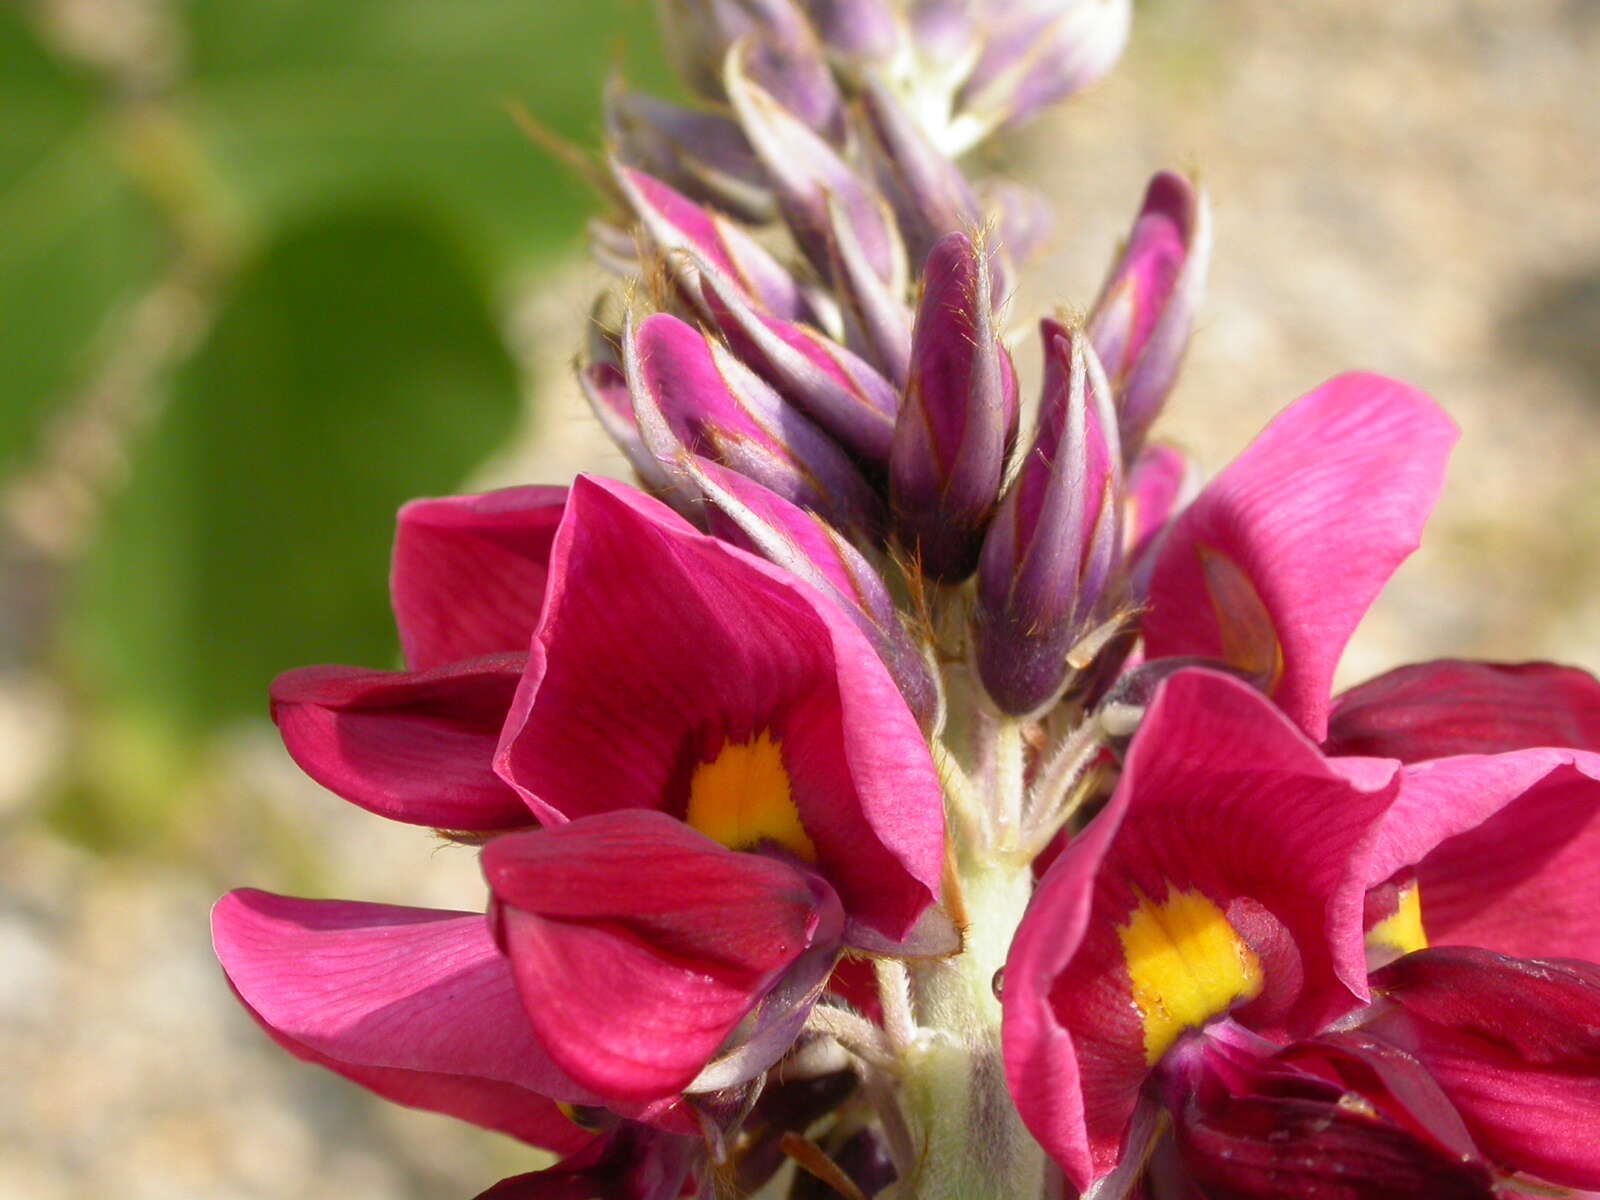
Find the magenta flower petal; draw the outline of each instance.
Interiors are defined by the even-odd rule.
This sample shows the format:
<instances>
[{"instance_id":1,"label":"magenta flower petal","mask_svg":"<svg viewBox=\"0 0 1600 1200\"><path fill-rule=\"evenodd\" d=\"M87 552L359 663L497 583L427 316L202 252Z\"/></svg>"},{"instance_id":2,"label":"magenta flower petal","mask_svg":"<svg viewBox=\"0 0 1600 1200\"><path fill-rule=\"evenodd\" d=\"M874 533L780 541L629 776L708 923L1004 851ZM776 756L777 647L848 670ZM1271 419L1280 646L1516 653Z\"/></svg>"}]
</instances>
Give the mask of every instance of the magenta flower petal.
<instances>
[{"instance_id":1,"label":"magenta flower petal","mask_svg":"<svg viewBox=\"0 0 1600 1200\"><path fill-rule=\"evenodd\" d=\"M1383 823L1366 874L1374 888L1408 868L1415 868L1424 926L1431 941L1477 946L1517 957L1560 956L1600 960L1600 844L1600 754L1553 749L1532 749L1496 755L1464 755L1405 767L1400 796Z\"/></svg>"},{"instance_id":2,"label":"magenta flower petal","mask_svg":"<svg viewBox=\"0 0 1600 1200\"><path fill-rule=\"evenodd\" d=\"M1110 804L1050 868L1020 928L1005 972L1005 1051L1011 1088L1025 1120L1080 1190L1115 1164L1145 1076L1187 1029L1226 1015L1265 1033L1310 1033L1366 995L1361 915L1364 880L1359 874L1376 822L1395 797L1393 780L1361 788L1338 771L1267 701L1234 677L1190 669L1174 675L1158 692L1131 744L1120 783Z\"/></svg>"},{"instance_id":3,"label":"magenta flower petal","mask_svg":"<svg viewBox=\"0 0 1600 1200\"><path fill-rule=\"evenodd\" d=\"M271 710L290 755L309 776L343 798L390 819L458 831L484 831L530 825L533 818L516 792L494 774L494 752L526 662L525 653L488 656L424 671L395 672L340 666L313 666L286 672L271 684Z\"/></svg>"},{"instance_id":4,"label":"magenta flower petal","mask_svg":"<svg viewBox=\"0 0 1600 1200\"><path fill-rule=\"evenodd\" d=\"M1419 1057L1458 1108L1478 1143L1499 1163L1559 1185L1590 1189L1600 1188L1600 968L1593 964L1506 958L1483 950L1454 947L1408 954L1373 975L1373 988L1386 1004L1367 1028Z\"/></svg>"},{"instance_id":5,"label":"magenta flower petal","mask_svg":"<svg viewBox=\"0 0 1600 1200\"><path fill-rule=\"evenodd\" d=\"M1143 629L1149 657L1196 655L1220 659L1259 677L1264 688L1303 729L1319 740L1325 733L1332 675L1350 634L1394 569L1414 548L1440 488L1445 458L1458 433L1450 419L1421 392L1377 375L1339 375L1290 406L1189 506L1166 538L1156 562Z\"/></svg>"},{"instance_id":6,"label":"magenta flower petal","mask_svg":"<svg viewBox=\"0 0 1600 1200\"><path fill-rule=\"evenodd\" d=\"M1123 528L1125 555L1136 574L1174 517L1189 503L1197 489L1194 464L1182 452L1172 447L1157 444L1146 446L1139 454L1125 479Z\"/></svg>"},{"instance_id":7,"label":"magenta flower petal","mask_svg":"<svg viewBox=\"0 0 1600 1200\"><path fill-rule=\"evenodd\" d=\"M687 817L692 773L731 746L765 772L767 816L790 818L791 850L810 840L816 868L838 892L850 917L897 941L937 896L944 854L942 796L923 735L872 646L838 605L785 572L695 530L656 501L612 481L579 477L553 553L550 595L525 676L498 752L497 769L549 823L624 808L652 808Z\"/></svg>"},{"instance_id":8,"label":"magenta flower petal","mask_svg":"<svg viewBox=\"0 0 1600 1200\"><path fill-rule=\"evenodd\" d=\"M1537 747L1570 747L1600 752L1600 682L1584 670L1543 662L1504 664L1455 660L1441 660L1404 666L1348 690L1335 699L1324 746L1328 753L1388 757L1410 762L1461 754L1488 754Z\"/></svg>"},{"instance_id":9,"label":"magenta flower petal","mask_svg":"<svg viewBox=\"0 0 1600 1200\"><path fill-rule=\"evenodd\" d=\"M566 487L529 486L472 495L410 501L399 512L390 583L394 610L406 663L414 670L424 670L464 659L508 651L525 652L542 602L550 546L566 499Z\"/></svg>"},{"instance_id":10,"label":"magenta flower petal","mask_svg":"<svg viewBox=\"0 0 1600 1200\"><path fill-rule=\"evenodd\" d=\"M827 885L774 858L730 850L663 813L631 811L600 814L546 830L496 839L484 849L484 870L494 896L499 933L531 1024L550 1054L572 1078L609 1100L644 1102L671 1097L689 1086L757 1004L814 945L824 953L818 992L836 956L843 917Z\"/></svg>"},{"instance_id":11,"label":"magenta flower petal","mask_svg":"<svg viewBox=\"0 0 1600 1200\"><path fill-rule=\"evenodd\" d=\"M1281 1097L1247 1097L1227 1102L1204 1114L1186 1110L1177 1127L1178 1143L1191 1184L1201 1194L1239 1200L1277 1200L1291 1196L1314 1196L1322 1200L1492 1200L1500 1194L1485 1166L1450 1155L1374 1114L1330 1100Z\"/></svg>"},{"instance_id":12,"label":"magenta flower petal","mask_svg":"<svg viewBox=\"0 0 1600 1200\"><path fill-rule=\"evenodd\" d=\"M555 1101L595 1104L595 1097L572 1083L551 1061L533 1038L506 961L496 949L484 916L341 901L302 900L242 889L223 896L212 912L214 948L233 988L274 1039L297 1056L327 1067L395 1102L448 1114L564 1153L583 1147L592 1137L561 1115Z\"/></svg>"}]
</instances>

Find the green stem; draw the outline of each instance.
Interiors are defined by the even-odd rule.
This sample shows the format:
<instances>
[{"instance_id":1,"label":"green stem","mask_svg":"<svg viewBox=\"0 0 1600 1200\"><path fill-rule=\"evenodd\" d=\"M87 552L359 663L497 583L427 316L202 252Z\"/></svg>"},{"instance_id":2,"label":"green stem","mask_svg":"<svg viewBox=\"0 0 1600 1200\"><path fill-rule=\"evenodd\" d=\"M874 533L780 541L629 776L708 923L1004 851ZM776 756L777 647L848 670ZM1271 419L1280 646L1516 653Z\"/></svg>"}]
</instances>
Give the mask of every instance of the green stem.
<instances>
[{"instance_id":1,"label":"green stem","mask_svg":"<svg viewBox=\"0 0 1600 1200\"><path fill-rule=\"evenodd\" d=\"M1006 1088L1000 1042L1000 1002L994 985L1033 887L1027 866L963 863L962 888L971 920L962 954L950 959L916 963L912 969L912 992L922 1034L903 1060L902 1073L907 1111L915 1123L921 1159L909 1189L896 1193L922 1200L1022 1200L1042 1194L1043 1152L1022 1124Z\"/></svg>"}]
</instances>

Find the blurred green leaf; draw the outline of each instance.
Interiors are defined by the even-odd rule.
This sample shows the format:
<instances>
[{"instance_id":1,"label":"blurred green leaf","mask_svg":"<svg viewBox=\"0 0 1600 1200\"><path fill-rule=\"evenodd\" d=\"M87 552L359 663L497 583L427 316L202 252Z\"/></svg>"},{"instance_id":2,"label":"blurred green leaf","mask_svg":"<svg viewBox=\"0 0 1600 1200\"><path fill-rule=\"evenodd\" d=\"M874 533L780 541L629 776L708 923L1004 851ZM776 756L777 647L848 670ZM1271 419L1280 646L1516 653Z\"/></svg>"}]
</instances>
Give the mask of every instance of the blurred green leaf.
<instances>
[{"instance_id":1,"label":"blurred green leaf","mask_svg":"<svg viewBox=\"0 0 1600 1200\"><path fill-rule=\"evenodd\" d=\"M576 233L595 201L584 185L545 151L531 145L508 115L508 104L519 101L546 128L588 149L600 143L599 101L605 74L623 64L633 78L655 85L665 81L652 7L638 0L274 0L269 4L224 0L190 0L185 13L192 45L191 116L212 149L216 165L262 223L330 194L398 194L422 197L457 216L479 252L489 255L523 254L576 244Z\"/></svg>"},{"instance_id":2,"label":"blurred green leaf","mask_svg":"<svg viewBox=\"0 0 1600 1200\"><path fill-rule=\"evenodd\" d=\"M267 683L281 669L322 660L387 665L395 654L384 579L394 508L411 496L449 490L508 433L517 410L515 371L484 304L484 286L458 247L418 210L387 203L340 209L282 232L243 272L207 340L176 378L170 406L138 453L134 477L109 514L79 581L68 646L89 689L123 709L194 731L237 715L265 713Z\"/></svg>"},{"instance_id":3,"label":"blurred green leaf","mask_svg":"<svg viewBox=\"0 0 1600 1200\"><path fill-rule=\"evenodd\" d=\"M41 45L18 6L0 6L0 262L0 472L12 465L32 444L40 420L84 368L88 351L110 314L151 279L160 255L153 217L116 160L114 126L102 114L92 81L59 62Z\"/></svg>"}]
</instances>

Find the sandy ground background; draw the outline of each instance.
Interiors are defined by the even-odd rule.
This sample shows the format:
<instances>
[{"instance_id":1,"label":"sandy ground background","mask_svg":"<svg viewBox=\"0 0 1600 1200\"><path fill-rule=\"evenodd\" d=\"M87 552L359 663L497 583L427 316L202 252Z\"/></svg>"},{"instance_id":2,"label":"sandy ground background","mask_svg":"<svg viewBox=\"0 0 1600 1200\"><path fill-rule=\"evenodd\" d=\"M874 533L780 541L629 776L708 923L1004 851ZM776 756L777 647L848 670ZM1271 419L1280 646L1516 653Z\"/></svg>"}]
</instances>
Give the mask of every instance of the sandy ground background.
<instances>
[{"instance_id":1,"label":"sandy ground background","mask_svg":"<svg viewBox=\"0 0 1600 1200\"><path fill-rule=\"evenodd\" d=\"M1280 406L1341 369L1358 366L1394 374L1428 389L1460 422L1464 436L1424 548L1401 570L1346 656L1349 682L1403 661L1441 655L1560 659L1600 670L1600 153L1600 6L1589 0L1150 0L1123 68L1099 89L999 148L1017 176L1046 188L1061 212L1056 241L1014 300L1019 320L1055 304L1087 304L1150 172L1169 163L1197 170L1215 198L1218 244L1204 320L1163 430L1215 470ZM0 692L0 1198L202 1200L337 1196L347 1199L465 1196L528 1161L515 1147L439 1118L392 1109L274 1050L236 1007L210 957L204 914L217 892L232 884L421 904L475 906L482 898L471 855L350 810L297 775L267 728L243 727L226 740L200 790L205 819L160 852L100 857L53 835L37 817L37 799L61 758L73 752L50 679L11 674ZM619 472L564 377L598 273L576 262L530 284L512 331L542 396L521 443L486 470L481 483L561 479L579 468Z\"/></svg>"}]
</instances>

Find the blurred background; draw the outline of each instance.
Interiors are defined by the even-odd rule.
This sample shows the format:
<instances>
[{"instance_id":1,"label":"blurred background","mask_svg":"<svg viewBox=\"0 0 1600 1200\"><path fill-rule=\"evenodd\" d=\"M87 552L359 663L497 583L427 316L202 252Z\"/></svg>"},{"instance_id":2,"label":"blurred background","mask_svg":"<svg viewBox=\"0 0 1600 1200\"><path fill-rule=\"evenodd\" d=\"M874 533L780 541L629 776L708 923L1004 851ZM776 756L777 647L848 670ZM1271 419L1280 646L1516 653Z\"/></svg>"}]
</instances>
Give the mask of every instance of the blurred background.
<instances>
[{"instance_id":1,"label":"blurred background","mask_svg":"<svg viewBox=\"0 0 1600 1200\"><path fill-rule=\"evenodd\" d=\"M265 720L265 685L281 669L316 661L395 662L385 585L393 509L406 497L622 468L585 418L568 370L600 274L582 258L581 223L594 202L577 175L522 134L511 106L582 147L599 143L598 91L607 70L665 87L650 6L637 0L0 0L0 1198L461 1198L530 1163L519 1148L438 1118L389 1108L273 1049L234 1004L209 954L206 909L229 886L452 907L482 902L472 854L352 810L297 775ZM1143 0L1129 57L1107 83L981 154L976 165L1043 186L1059 208L1057 236L1012 303L1019 328L1045 308L1088 304L1150 172L1168 163L1196 171L1212 192L1218 236L1210 298L1163 431L1215 471L1283 404L1345 367L1375 368L1424 386L1453 413L1465 432L1427 542L1391 585L1346 657L1345 681L1428 656L1548 657L1600 669L1600 111L1600 4L1584 0Z\"/></svg>"}]
</instances>

